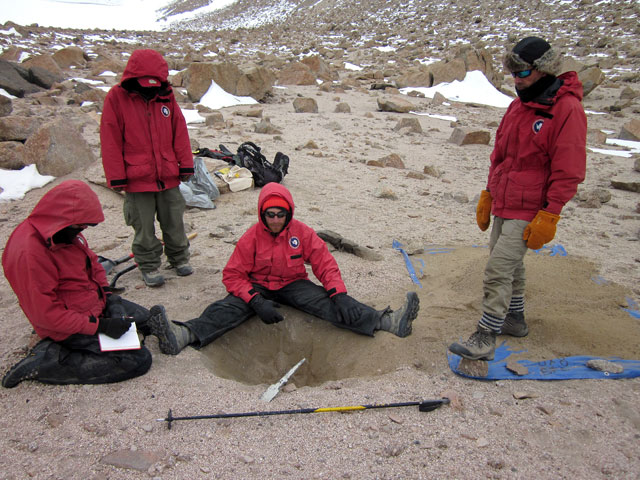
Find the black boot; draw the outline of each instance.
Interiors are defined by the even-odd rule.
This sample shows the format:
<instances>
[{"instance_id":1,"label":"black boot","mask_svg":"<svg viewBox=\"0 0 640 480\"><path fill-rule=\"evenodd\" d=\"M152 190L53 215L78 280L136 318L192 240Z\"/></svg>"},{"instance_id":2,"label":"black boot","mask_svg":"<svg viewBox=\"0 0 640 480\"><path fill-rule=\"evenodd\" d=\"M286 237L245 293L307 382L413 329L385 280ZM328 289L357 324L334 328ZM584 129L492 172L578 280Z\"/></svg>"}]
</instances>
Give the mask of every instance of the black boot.
<instances>
[{"instance_id":1,"label":"black boot","mask_svg":"<svg viewBox=\"0 0 640 480\"><path fill-rule=\"evenodd\" d=\"M39 368L46 354L48 348L53 342L48 339L41 341L28 353L26 357L13 366L5 375L2 380L2 386L6 388L12 388L24 380L37 379L39 372Z\"/></svg>"}]
</instances>

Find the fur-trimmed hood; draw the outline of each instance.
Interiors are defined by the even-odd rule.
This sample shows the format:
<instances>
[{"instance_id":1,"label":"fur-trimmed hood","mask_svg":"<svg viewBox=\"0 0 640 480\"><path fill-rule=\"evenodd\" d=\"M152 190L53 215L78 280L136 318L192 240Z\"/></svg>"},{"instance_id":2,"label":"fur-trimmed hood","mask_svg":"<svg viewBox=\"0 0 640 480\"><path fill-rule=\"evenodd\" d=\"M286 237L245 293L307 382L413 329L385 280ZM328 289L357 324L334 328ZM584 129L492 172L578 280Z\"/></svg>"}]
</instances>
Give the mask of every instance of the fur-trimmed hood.
<instances>
[{"instance_id":1,"label":"fur-trimmed hood","mask_svg":"<svg viewBox=\"0 0 640 480\"><path fill-rule=\"evenodd\" d=\"M522 40L506 53L503 59L503 65L506 70L510 72L516 72L533 68L541 72L552 75L558 75L561 62L559 52L552 47L545 41L537 37L528 37Z\"/></svg>"}]
</instances>

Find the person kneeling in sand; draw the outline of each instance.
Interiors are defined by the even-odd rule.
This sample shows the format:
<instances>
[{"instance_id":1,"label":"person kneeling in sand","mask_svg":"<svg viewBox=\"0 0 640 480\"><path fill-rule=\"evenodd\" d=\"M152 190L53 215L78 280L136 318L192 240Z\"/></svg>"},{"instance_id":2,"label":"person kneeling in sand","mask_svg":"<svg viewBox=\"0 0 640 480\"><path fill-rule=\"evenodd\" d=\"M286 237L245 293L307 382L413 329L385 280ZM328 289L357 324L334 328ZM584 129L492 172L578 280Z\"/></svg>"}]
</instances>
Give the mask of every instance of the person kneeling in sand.
<instances>
[{"instance_id":1,"label":"person kneeling in sand","mask_svg":"<svg viewBox=\"0 0 640 480\"><path fill-rule=\"evenodd\" d=\"M112 338L120 338L129 328L134 320L141 332L148 333L149 310L111 293L105 272L96 255L89 247L81 231L105 220L98 197L86 183L76 180L68 180L55 187L44 195L27 218L12 233L3 252L2 260L5 276L18 298L21 308L37 334L42 340L33 347L26 357L12 367L2 379L2 387L13 388L23 380L35 380L49 384L96 384L117 382L145 374L151 366L152 358L148 349L101 352L97 333L103 333Z\"/></svg>"},{"instance_id":2,"label":"person kneeling in sand","mask_svg":"<svg viewBox=\"0 0 640 480\"><path fill-rule=\"evenodd\" d=\"M285 320L278 308L281 304L288 305L327 321L338 327L371 337L376 330L388 331L400 337L408 336L419 309L419 298L415 292L409 292L402 308L394 312L389 308L379 311L359 302L348 295L337 263L324 242L311 227L293 218L295 207L292 196L288 189L277 183L268 183L261 191L258 202L259 220L243 234L223 271L223 282L229 294L223 299L210 304L199 317L185 322L169 321L162 306L152 306L149 323L153 334L158 337L160 350L166 354L176 355L189 344L201 348L256 315L267 325ZM322 286L310 281L304 264L310 264L314 274L321 282Z\"/></svg>"}]
</instances>

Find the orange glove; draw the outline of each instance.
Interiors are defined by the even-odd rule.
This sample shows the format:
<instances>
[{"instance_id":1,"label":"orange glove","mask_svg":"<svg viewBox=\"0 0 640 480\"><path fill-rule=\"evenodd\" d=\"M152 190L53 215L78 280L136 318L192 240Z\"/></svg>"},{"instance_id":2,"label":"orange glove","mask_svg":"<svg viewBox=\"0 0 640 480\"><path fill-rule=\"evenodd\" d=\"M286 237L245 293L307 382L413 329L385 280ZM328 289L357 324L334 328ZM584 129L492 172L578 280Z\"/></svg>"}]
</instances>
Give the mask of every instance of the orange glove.
<instances>
[{"instance_id":1,"label":"orange glove","mask_svg":"<svg viewBox=\"0 0 640 480\"><path fill-rule=\"evenodd\" d=\"M490 192L486 190L482 190L477 206L476 213L476 220L479 227L481 231L486 231L490 224L490 215L491 211L492 199Z\"/></svg>"},{"instance_id":2,"label":"orange glove","mask_svg":"<svg viewBox=\"0 0 640 480\"><path fill-rule=\"evenodd\" d=\"M528 248L535 250L542 248L543 245L549 242L554 238L556 231L556 226L561 216L550 213L540 209L535 217L524 230L523 235L523 240L525 240Z\"/></svg>"}]
</instances>

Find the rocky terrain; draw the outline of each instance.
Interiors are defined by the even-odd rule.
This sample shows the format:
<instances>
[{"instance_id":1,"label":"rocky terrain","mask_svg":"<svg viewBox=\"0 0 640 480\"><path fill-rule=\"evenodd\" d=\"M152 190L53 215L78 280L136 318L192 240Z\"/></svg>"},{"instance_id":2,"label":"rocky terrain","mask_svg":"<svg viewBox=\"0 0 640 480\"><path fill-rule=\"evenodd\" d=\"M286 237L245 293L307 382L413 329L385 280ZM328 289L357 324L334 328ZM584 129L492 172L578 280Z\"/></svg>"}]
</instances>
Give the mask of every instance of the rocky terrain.
<instances>
[{"instance_id":1,"label":"rocky terrain","mask_svg":"<svg viewBox=\"0 0 640 480\"><path fill-rule=\"evenodd\" d=\"M162 32L84 31L9 24L0 27L0 86L15 98L0 95L0 165L7 170L36 162L40 173L57 176L55 181L17 201L0 203L0 246L48 188L69 177L87 180L102 201L106 222L85 232L94 251L109 258L127 255L133 235L122 219L122 197L102 186L98 123L105 90L116 83L132 50L155 47L168 58L177 95L184 110L198 110L203 120L189 125L193 147L215 148L221 143L232 149L248 139L260 145L269 160L280 150L292 159L285 185L294 193L297 217L315 228L334 231L372 255L334 251L350 294L379 308L400 305L407 290L418 290L422 307L411 336L402 340L379 332L373 339L353 336L286 309L286 321L272 327L251 321L200 351L188 348L177 357L162 356L153 337L145 341L155 357L151 371L143 377L116 385L55 387L26 382L11 390L2 389L0 479L106 478L640 478L639 380L512 381L480 382L455 375L447 364L446 345L470 333L480 310L482 273L488 236L475 227L475 201L484 184L495 131L504 109L411 94L401 87L429 87L442 81L462 80L468 70L480 69L502 92L512 92L512 81L501 69L500 58L507 44L531 33L546 37L565 54L567 67L578 70L588 92L584 101L589 123L587 177L574 200L565 207L553 244L562 246L568 256L529 253L527 311L532 333L507 342L533 361L573 355L615 356L639 360L640 322L633 314L640 299L640 162L638 154L640 99L639 7L637 2L423 2L280 2L240 0L227 9ZM126 288L124 296L147 307L162 302L172 318L188 320L225 293L220 272L240 235L255 221L258 188L232 193L223 190L213 210L190 208L184 216L191 234L193 275L182 279L171 275L162 289L146 289L136 271L123 276L117 284ZM175 423L171 431L155 420L168 414L185 415L410 401L448 396L452 403L428 414L411 408ZM4 371L26 352L31 330L4 276L0 280L1 341L0 362ZM261 103L213 110L197 103L212 79L236 95L254 94ZM308 360L271 404L261 403L260 394L303 357ZM422 286L413 282L393 241L399 240L410 254ZM175 2L166 13L196 9L202 1ZM211 171L222 165L206 160Z\"/></svg>"}]
</instances>

